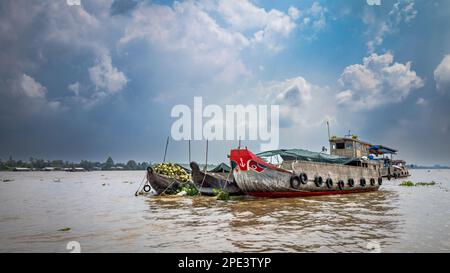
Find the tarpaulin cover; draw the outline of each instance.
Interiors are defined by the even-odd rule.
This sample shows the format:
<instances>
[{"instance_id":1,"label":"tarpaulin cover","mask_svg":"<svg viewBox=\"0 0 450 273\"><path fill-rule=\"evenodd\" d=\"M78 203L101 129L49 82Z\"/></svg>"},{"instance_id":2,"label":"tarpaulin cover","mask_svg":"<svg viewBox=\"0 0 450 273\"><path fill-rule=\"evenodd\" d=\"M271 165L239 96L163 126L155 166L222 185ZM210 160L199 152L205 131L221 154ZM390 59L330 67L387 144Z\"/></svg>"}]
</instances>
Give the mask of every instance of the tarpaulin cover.
<instances>
[{"instance_id":1,"label":"tarpaulin cover","mask_svg":"<svg viewBox=\"0 0 450 273\"><path fill-rule=\"evenodd\" d=\"M376 154L396 154L397 150L387 147L380 145L374 145L369 148L369 152L372 152Z\"/></svg>"},{"instance_id":2,"label":"tarpaulin cover","mask_svg":"<svg viewBox=\"0 0 450 273\"><path fill-rule=\"evenodd\" d=\"M278 150L267 151L256 155L260 157L265 157L280 156L284 160L299 160L316 162L336 164L346 164L351 162L355 160L355 158L345 157L327 154L323 153L313 152L307 150L299 149L282 149Z\"/></svg>"},{"instance_id":3,"label":"tarpaulin cover","mask_svg":"<svg viewBox=\"0 0 450 273\"><path fill-rule=\"evenodd\" d=\"M231 171L231 167L230 167L224 163L221 163L211 170L208 171L210 172L214 172L218 173L219 172L223 172L227 173Z\"/></svg>"}]
</instances>

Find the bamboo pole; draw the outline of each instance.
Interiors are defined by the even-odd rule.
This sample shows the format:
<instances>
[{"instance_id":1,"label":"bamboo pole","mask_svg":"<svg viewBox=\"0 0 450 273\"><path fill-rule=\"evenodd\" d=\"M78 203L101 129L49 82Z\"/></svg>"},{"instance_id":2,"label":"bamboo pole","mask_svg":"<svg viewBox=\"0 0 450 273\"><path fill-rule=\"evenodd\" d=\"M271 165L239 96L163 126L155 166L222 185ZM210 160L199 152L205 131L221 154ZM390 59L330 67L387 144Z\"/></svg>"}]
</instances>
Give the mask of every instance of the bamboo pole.
<instances>
[{"instance_id":1,"label":"bamboo pole","mask_svg":"<svg viewBox=\"0 0 450 273\"><path fill-rule=\"evenodd\" d=\"M165 162L166 158L167 151L169 142L169 137L167 137L165 149L164 155L163 162Z\"/></svg>"}]
</instances>

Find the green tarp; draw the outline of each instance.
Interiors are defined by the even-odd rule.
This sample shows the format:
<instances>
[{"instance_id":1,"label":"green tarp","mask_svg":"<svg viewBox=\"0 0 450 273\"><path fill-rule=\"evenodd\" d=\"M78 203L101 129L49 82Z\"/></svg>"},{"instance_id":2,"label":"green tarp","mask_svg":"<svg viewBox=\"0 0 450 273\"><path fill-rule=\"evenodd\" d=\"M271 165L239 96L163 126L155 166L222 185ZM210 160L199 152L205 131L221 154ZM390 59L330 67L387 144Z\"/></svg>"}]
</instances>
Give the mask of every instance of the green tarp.
<instances>
[{"instance_id":1,"label":"green tarp","mask_svg":"<svg viewBox=\"0 0 450 273\"><path fill-rule=\"evenodd\" d=\"M221 163L211 170L208 171L211 172L217 173L222 172L229 173L231 170L231 168L227 165L225 163Z\"/></svg>"},{"instance_id":2,"label":"green tarp","mask_svg":"<svg viewBox=\"0 0 450 273\"><path fill-rule=\"evenodd\" d=\"M345 157L326 154L322 153L312 152L307 150L299 149L281 149L279 150L268 151L257 154L257 156L261 157L265 157L280 156L284 160L299 160L317 162L336 164L346 164L351 162L355 160L354 158Z\"/></svg>"},{"instance_id":3,"label":"green tarp","mask_svg":"<svg viewBox=\"0 0 450 273\"><path fill-rule=\"evenodd\" d=\"M227 173L231 171L231 169L228 165L224 163L220 163L220 164L215 166L215 165L208 164L208 172L214 172L218 173L222 172ZM191 173L192 172L189 164L175 164L181 167L189 173ZM205 166L205 164L199 164L199 168L203 171Z\"/></svg>"}]
</instances>

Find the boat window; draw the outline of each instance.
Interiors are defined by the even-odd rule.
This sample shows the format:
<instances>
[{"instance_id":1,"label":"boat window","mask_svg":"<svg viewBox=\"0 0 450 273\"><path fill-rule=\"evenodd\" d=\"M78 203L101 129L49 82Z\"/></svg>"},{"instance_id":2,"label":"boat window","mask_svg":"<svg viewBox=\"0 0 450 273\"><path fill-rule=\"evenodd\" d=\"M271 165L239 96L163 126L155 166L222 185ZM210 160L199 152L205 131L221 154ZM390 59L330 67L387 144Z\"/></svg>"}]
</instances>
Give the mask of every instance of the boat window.
<instances>
[{"instance_id":1,"label":"boat window","mask_svg":"<svg viewBox=\"0 0 450 273\"><path fill-rule=\"evenodd\" d=\"M345 143L336 143L336 149L345 149Z\"/></svg>"},{"instance_id":2,"label":"boat window","mask_svg":"<svg viewBox=\"0 0 450 273\"><path fill-rule=\"evenodd\" d=\"M349 150L353 150L353 143L351 142L346 142L346 149Z\"/></svg>"}]
</instances>

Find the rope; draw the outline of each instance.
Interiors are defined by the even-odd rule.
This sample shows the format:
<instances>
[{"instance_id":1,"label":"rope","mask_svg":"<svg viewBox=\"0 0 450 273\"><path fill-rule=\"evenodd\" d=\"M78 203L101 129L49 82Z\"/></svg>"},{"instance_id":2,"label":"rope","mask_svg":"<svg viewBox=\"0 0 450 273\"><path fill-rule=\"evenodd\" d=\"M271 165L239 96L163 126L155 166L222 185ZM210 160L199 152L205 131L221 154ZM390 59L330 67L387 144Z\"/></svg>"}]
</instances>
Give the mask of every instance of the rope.
<instances>
[{"instance_id":1,"label":"rope","mask_svg":"<svg viewBox=\"0 0 450 273\"><path fill-rule=\"evenodd\" d=\"M222 187L222 191L223 191L225 187L228 183L230 175L233 170L231 170L228 175L225 182Z\"/></svg>"},{"instance_id":2,"label":"rope","mask_svg":"<svg viewBox=\"0 0 450 273\"><path fill-rule=\"evenodd\" d=\"M138 196L139 191L140 192L142 184L146 178L147 176L148 175L144 175L144 176L136 192L135 191L135 196ZM148 183L148 178L147 181Z\"/></svg>"},{"instance_id":3,"label":"rope","mask_svg":"<svg viewBox=\"0 0 450 273\"><path fill-rule=\"evenodd\" d=\"M203 187L203 184L205 180L207 174L207 170L205 169L201 185L200 184L200 188L198 192L197 196L201 195L201 193L200 189L204 188Z\"/></svg>"},{"instance_id":4,"label":"rope","mask_svg":"<svg viewBox=\"0 0 450 273\"><path fill-rule=\"evenodd\" d=\"M162 191L160 195L162 194L166 194L165 193L174 182L178 182L177 181L175 178L166 188L163 192Z\"/></svg>"}]
</instances>

